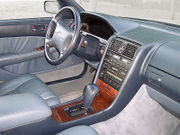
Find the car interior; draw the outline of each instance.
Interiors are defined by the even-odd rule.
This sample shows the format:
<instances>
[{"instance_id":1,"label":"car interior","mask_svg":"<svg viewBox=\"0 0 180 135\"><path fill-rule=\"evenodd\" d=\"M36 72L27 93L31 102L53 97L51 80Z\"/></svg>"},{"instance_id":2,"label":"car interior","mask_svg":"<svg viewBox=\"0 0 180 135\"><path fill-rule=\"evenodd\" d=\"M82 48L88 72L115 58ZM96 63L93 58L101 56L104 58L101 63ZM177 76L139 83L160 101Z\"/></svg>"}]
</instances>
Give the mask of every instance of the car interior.
<instances>
[{"instance_id":1,"label":"car interior","mask_svg":"<svg viewBox=\"0 0 180 135\"><path fill-rule=\"evenodd\" d=\"M108 134L116 135L120 134L129 135L135 134L150 135L179 135L180 133L180 31L180 26L173 24L123 17L114 16L86 11L77 3L73 0L59 0L60 8L53 17L22 19L0 20L0 87L0 135L110 135ZM44 8L46 12L48 4L55 1L44 1Z\"/></svg>"}]
</instances>

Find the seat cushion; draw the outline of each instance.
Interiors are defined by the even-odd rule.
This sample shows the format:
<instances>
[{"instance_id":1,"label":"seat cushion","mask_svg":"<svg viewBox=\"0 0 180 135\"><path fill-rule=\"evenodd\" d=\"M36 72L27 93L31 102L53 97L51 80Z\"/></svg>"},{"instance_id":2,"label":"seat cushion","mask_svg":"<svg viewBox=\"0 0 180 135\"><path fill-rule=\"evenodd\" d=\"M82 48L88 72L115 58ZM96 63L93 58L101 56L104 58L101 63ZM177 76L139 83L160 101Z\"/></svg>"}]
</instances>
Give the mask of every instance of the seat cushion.
<instances>
[{"instance_id":1,"label":"seat cushion","mask_svg":"<svg viewBox=\"0 0 180 135\"><path fill-rule=\"evenodd\" d=\"M49 89L47 85L43 83L40 79L33 75L27 74L15 78L11 80L4 83L0 84L0 96L8 95L10 94L27 93L33 93L38 95L45 100L50 107L56 106L56 105L60 104L59 98Z\"/></svg>"},{"instance_id":2,"label":"seat cushion","mask_svg":"<svg viewBox=\"0 0 180 135\"><path fill-rule=\"evenodd\" d=\"M92 127L83 125L81 126L76 126L65 130L55 135L98 135L98 134Z\"/></svg>"}]
</instances>

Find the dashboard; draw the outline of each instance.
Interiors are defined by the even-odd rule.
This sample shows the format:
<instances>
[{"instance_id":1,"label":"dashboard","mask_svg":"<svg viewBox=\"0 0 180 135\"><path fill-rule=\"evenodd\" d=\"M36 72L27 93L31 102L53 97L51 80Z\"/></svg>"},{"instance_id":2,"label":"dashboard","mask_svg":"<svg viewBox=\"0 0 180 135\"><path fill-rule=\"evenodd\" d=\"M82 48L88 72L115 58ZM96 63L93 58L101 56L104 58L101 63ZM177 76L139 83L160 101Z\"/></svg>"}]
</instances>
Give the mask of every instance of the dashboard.
<instances>
[{"instance_id":1,"label":"dashboard","mask_svg":"<svg viewBox=\"0 0 180 135\"><path fill-rule=\"evenodd\" d=\"M94 83L101 82L101 86L108 91L115 92L116 100L110 108L104 111L108 116L120 112L128 103L133 97L142 85L144 83L147 87L149 96L159 103L170 112L173 112L176 116L180 116L180 111L169 106L165 100L172 101L173 99L173 106L180 106L180 84L180 72L177 67L180 67L180 60L178 57L180 53L180 28L175 27L166 25L161 23L117 17L93 13L82 12L81 15L82 22L81 29L82 39L80 44L82 44L87 40L87 46L83 46L81 45L80 54L82 56L89 61L88 63L94 67L91 61L95 61L100 63L96 67L96 74L94 79ZM155 94L157 91L159 95ZM165 96L165 99L161 98Z\"/></svg>"}]
</instances>

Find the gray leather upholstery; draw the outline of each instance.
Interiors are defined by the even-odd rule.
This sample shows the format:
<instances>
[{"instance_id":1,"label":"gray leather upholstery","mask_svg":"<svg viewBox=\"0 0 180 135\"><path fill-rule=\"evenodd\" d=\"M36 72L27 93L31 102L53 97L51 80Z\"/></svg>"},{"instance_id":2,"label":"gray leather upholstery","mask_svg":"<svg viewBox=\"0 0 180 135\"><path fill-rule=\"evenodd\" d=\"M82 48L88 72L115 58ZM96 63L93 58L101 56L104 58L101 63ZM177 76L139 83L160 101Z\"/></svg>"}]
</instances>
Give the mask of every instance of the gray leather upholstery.
<instances>
[{"instance_id":1,"label":"gray leather upholstery","mask_svg":"<svg viewBox=\"0 0 180 135\"><path fill-rule=\"evenodd\" d=\"M55 135L98 135L98 134L93 128L88 126L83 125L81 126L76 126L65 130Z\"/></svg>"},{"instance_id":2,"label":"gray leather upholstery","mask_svg":"<svg viewBox=\"0 0 180 135\"><path fill-rule=\"evenodd\" d=\"M50 107L46 104L44 100L37 95L35 94L26 93L22 94L16 94L4 96L0 97L0 132L3 131L4 131L17 127L33 123L41 121L46 119L51 116L52 113Z\"/></svg>"},{"instance_id":3,"label":"gray leather upholstery","mask_svg":"<svg viewBox=\"0 0 180 135\"><path fill-rule=\"evenodd\" d=\"M8 95L12 94L25 93L33 93L38 95L45 100L50 107L55 106L59 104L60 104L59 98L45 85L42 81L35 76L33 75L27 74L15 78L11 80L4 83L0 84L0 96Z\"/></svg>"}]
</instances>

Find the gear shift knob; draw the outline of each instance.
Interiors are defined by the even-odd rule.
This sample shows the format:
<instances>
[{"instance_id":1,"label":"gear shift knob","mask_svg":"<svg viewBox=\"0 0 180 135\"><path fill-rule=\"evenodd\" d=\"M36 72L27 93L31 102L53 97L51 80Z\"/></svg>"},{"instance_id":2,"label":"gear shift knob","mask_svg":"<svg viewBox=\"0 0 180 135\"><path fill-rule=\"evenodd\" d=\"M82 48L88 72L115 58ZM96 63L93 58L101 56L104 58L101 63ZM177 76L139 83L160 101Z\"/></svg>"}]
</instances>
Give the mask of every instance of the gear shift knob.
<instances>
[{"instance_id":1,"label":"gear shift knob","mask_svg":"<svg viewBox=\"0 0 180 135\"><path fill-rule=\"evenodd\" d=\"M84 91L83 96L84 94L84 100L83 98L84 103L83 103L85 108L88 109L89 109L95 97L99 91L98 87L96 86L98 85L93 84L89 84L85 87Z\"/></svg>"}]
</instances>

